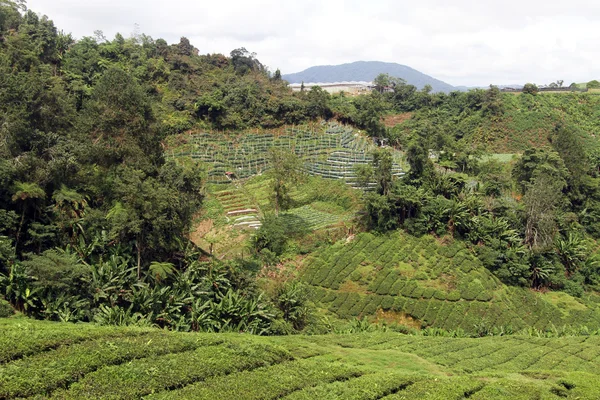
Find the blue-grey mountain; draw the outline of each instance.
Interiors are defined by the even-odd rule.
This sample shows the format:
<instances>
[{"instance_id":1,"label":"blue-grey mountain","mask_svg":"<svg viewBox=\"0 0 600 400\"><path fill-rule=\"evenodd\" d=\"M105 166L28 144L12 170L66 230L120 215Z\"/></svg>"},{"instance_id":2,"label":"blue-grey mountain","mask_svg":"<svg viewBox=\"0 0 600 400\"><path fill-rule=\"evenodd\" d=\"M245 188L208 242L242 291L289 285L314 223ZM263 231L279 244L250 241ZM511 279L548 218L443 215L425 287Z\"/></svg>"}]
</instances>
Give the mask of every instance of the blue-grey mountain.
<instances>
[{"instance_id":1,"label":"blue-grey mountain","mask_svg":"<svg viewBox=\"0 0 600 400\"><path fill-rule=\"evenodd\" d=\"M392 76L401 78L420 89L429 83L435 92L449 92L457 89L453 86L416 70L408 66L395 63L382 62L376 61L358 61L351 63L337 65L317 66L311 67L301 72L283 75L283 79L287 80L290 83L304 83L316 82L325 83L347 81L372 81L379 73L386 73Z\"/></svg>"}]
</instances>

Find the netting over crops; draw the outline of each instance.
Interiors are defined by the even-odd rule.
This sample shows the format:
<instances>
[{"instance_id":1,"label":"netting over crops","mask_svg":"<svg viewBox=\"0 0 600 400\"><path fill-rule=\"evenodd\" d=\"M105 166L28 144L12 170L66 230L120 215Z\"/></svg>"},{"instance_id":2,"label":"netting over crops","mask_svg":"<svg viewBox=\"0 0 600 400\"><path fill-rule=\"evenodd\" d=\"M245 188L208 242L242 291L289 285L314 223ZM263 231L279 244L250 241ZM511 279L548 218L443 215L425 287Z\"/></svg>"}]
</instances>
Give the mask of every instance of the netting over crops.
<instances>
[{"instance_id":1,"label":"netting over crops","mask_svg":"<svg viewBox=\"0 0 600 400\"><path fill-rule=\"evenodd\" d=\"M241 179L260 174L269 169L268 150L273 147L290 150L303 160L307 172L312 175L317 175L333 179L343 179L349 184L357 187L355 165L369 163L372 158L371 153L376 147L369 139L355 132L352 128L335 124L328 124L325 129L307 130L295 128L287 128L284 134L261 133L241 135L228 135L220 133L204 133L192 135L184 149L179 151L172 151L167 155L175 157L188 157L205 163L208 167L208 175L210 183L227 183L229 180L226 173L233 173L237 179ZM398 176L403 173L399 163L399 157L396 154L392 172Z\"/></svg>"}]
</instances>

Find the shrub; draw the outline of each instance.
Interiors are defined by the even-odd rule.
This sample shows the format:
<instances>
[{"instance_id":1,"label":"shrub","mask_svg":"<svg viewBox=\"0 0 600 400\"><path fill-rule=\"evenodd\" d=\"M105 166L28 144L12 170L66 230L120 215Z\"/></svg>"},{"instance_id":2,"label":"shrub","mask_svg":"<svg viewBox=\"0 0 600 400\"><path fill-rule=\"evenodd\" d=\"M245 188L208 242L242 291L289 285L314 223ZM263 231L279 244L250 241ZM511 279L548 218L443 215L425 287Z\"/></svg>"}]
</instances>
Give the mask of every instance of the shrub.
<instances>
[{"instance_id":1,"label":"shrub","mask_svg":"<svg viewBox=\"0 0 600 400\"><path fill-rule=\"evenodd\" d=\"M381 300L381 308L384 310L388 310L392 308L395 300L394 297L387 295L388 296L383 296Z\"/></svg>"},{"instance_id":2,"label":"shrub","mask_svg":"<svg viewBox=\"0 0 600 400\"><path fill-rule=\"evenodd\" d=\"M427 287L423 289L423 292L421 296L425 299L431 299L434 295L436 293L436 289L435 288Z\"/></svg>"},{"instance_id":3,"label":"shrub","mask_svg":"<svg viewBox=\"0 0 600 400\"><path fill-rule=\"evenodd\" d=\"M491 292L487 290L483 290L477 295L476 300L485 302L489 302L493 297L493 296Z\"/></svg>"},{"instance_id":4,"label":"shrub","mask_svg":"<svg viewBox=\"0 0 600 400\"><path fill-rule=\"evenodd\" d=\"M370 300L362 311L363 316L364 315L374 315L379 307L381 303L381 297L379 296L369 296Z\"/></svg>"},{"instance_id":5,"label":"shrub","mask_svg":"<svg viewBox=\"0 0 600 400\"><path fill-rule=\"evenodd\" d=\"M485 291L484 287L478 280L474 280L465 285L461 288L461 294L463 299L468 300L475 300L479 294Z\"/></svg>"},{"instance_id":6,"label":"shrub","mask_svg":"<svg viewBox=\"0 0 600 400\"><path fill-rule=\"evenodd\" d=\"M331 382L354 382L350 378L360 376L361 372L356 369L338 362L329 362L316 359L308 359L282 363L276 365L224 376L219 376L178 389L155 394L147 397L152 400L165 399L213 399L218 393L218 398L241 398L251 400L274 399L282 398L290 393L296 394L296 398L321 398L319 397L310 397L314 394L328 393L321 390L324 384ZM308 388L307 397L304 396L303 388ZM311 389L312 385L317 388Z\"/></svg>"},{"instance_id":7,"label":"shrub","mask_svg":"<svg viewBox=\"0 0 600 400\"><path fill-rule=\"evenodd\" d=\"M422 300L418 300L411 313L414 317L420 320L422 320L426 313L429 303L428 301Z\"/></svg>"},{"instance_id":8,"label":"shrub","mask_svg":"<svg viewBox=\"0 0 600 400\"><path fill-rule=\"evenodd\" d=\"M392 309L395 311L400 312L404 310L404 306L406 302L406 298L399 296L395 298L394 303Z\"/></svg>"},{"instance_id":9,"label":"shrub","mask_svg":"<svg viewBox=\"0 0 600 400\"><path fill-rule=\"evenodd\" d=\"M419 271L415 274L414 279L419 280L429 280L429 277L426 272L421 270L422 271Z\"/></svg>"},{"instance_id":10,"label":"shrub","mask_svg":"<svg viewBox=\"0 0 600 400\"><path fill-rule=\"evenodd\" d=\"M390 289L389 292L390 295L395 296L399 295L406 284L408 282L404 279L402 278L398 278L394 283Z\"/></svg>"},{"instance_id":11,"label":"shrub","mask_svg":"<svg viewBox=\"0 0 600 400\"><path fill-rule=\"evenodd\" d=\"M452 290L447 294L446 299L453 302L457 301L461 299L461 292L457 290Z\"/></svg>"},{"instance_id":12,"label":"shrub","mask_svg":"<svg viewBox=\"0 0 600 400\"><path fill-rule=\"evenodd\" d=\"M418 289L418 284L414 281L407 281L407 282L403 289L402 290L401 294L404 296L410 296L413 291Z\"/></svg>"},{"instance_id":13,"label":"shrub","mask_svg":"<svg viewBox=\"0 0 600 400\"><path fill-rule=\"evenodd\" d=\"M435 290L433 297L436 299L441 300L446 300L446 294L444 291L440 290Z\"/></svg>"},{"instance_id":14,"label":"shrub","mask_svg":"<svg viewBox=\"0 0 600 400\"><path fill-rule=\"evenodd\" d=\"M412 298L419 299L421 299L423 293L425 289L421 287L417 286L408 296Z\"/></svg>"},{"instance_id":15,"label":"shrub","mask_svg":"<svg viewBox=\"0 0 600 400\"><path fill-rule=\"evenodd\" d=\"M15 311L12 307L4 298L0 297L0 318L3 318L8 317L14 314L16 312Z\"/></svg>"}]
</instances>

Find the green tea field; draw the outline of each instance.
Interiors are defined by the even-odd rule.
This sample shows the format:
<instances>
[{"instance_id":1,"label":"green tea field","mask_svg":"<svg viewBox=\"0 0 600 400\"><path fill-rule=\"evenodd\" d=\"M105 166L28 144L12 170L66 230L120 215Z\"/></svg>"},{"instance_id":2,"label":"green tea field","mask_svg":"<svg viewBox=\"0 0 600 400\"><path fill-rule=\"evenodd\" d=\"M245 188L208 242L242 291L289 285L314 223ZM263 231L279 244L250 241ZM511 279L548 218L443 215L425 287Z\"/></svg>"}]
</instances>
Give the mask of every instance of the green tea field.
<instances>
[{"instance_id":1,"label":"green tea field","mask_svg":"<svg viewBox=\"0 0 600 400\"><path fill-rule=\"evenodd\" d=\"M43 322L18 318L0 320L0 398L101 399L365 399L556 399L560 398L599 399L600 336L545 338L514 336L475 338L448 338L404 335L396 333L367 333L340 335L263 337L237 334L204 334L168 332L154 329L97 327L92 325Z\"/></svg>"},{"instance_id":2,"label":"green tea field","mask_svg":"<svg viewBox=\"0 0 600 400\"><path fill-rule=\"evenodd\" d=\"M421 325L451 330L459 328L470 333L483 329L510 330L514 331L529 327L534 327L541 330L559 330L566 325L597 330L600 326L600 306L598 296L590 294L580 298L574 298L565 293L554 292L540 293L528 289L504 286L490 271L486 269L471 251L458 241L441 245L432 235L419 238L397 232L389 235L358 234L352 241L341 241L330 247L320 250L305 262L302 279L313 288L313 297L332 312L343 318L374 316L378 310L388 312L387 317L402 319L406 315Z\"/></svg>"}]
</instances>

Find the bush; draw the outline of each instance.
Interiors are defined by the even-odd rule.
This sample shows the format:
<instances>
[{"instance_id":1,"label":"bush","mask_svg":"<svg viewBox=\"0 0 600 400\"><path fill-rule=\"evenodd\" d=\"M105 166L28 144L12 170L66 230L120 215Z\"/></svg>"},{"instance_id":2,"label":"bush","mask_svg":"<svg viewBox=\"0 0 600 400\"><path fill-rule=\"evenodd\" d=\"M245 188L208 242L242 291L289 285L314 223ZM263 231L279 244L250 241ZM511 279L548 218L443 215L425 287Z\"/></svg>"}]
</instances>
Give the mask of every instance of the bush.
<instances>
[{"instance_id":1,"label":"bush","mask_svg":"<svg viewBox=\"0 0 600 400\"><path fill-rule=\"evenodd\" d=\"M16 312L15 311L9 303L1 297L0 298L0 318L3 318L8 317L14 314Z\"/></svg>"},{"instance_id":2,"label":"bush","mask_svg":"<svg viewBox=\"0 0 600 400\"><path fill-rule=\"evenodd\" d=\"M457 301L461 299L461 292L457 290L452 290L447 294L446 299L449 301L453 301L453 302Z\"/></svg>"},{"instance_id":3,"label":"bush","mask_svg":"<svg viewBox=\"0 0 600 400\"><path fill-rule=\"evenodd\" d=\"M522 91L522 92L528 94L535 95L539 92L538 86L532 83L526 83L523 88Z\"/></svg>"},{"instance_id":4,"label":"bush","mask_svg":"<svg viewBox=\"0 0 600 400\"><path fill-rule=\"evenodd\" d=\"M284 252L287 240L286 229L286 225L283 220L271 215L267 215L263 220L261 226L252 237L252 245L255 251L259 253L264 249L266 249L278 256Z\"/></svg>"}]
</instances>

